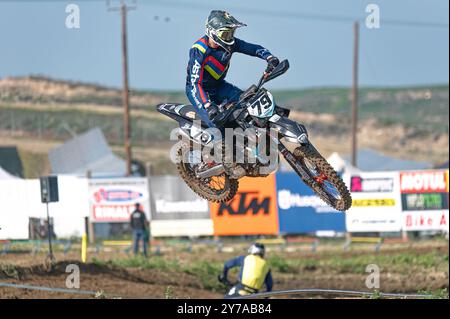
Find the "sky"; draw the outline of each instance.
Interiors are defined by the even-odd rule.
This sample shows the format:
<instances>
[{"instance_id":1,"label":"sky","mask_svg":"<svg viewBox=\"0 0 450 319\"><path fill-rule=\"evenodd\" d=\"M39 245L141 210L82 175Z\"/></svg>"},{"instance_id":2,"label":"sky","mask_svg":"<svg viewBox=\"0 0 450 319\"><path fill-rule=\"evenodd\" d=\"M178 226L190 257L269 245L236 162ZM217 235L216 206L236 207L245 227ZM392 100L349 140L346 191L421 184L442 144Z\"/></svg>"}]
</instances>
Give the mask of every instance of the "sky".
<instances>
[{"instance_id":1,"label":"sky","mask_svg":"<svg viewBox=\"0 0 450 319\"><path fill-rule=\"evenodd\" d=\"M128 13L129 80L131 88L159 90L184 90L189 48L204 32L204 22L211 9L224 9L249 26L237 30L236 36L246 41L261 44L281 59L288 59L291 67L286 74L270 83L267 87L288 89L330 86L350 86L352 81L353 20L361 21L359 82L361 86L397 86L447 84L449 76L449 0L301 0L245 0L137 0L137 9ZM121 87L120 13L108 11L105 0L64 1L0 0L0 78L36 74L62 79L87 82L114 87ZM257 81L265 67L265 61L237 53L233 57L227 79L244 89ZM366 6L374 3L380 8L380 29L370 29L365 26ZM66 28L66 6L72 3L80 7L80 29ZM113 5L120 1L110 0Z\"/></svg>"}]
</instances>

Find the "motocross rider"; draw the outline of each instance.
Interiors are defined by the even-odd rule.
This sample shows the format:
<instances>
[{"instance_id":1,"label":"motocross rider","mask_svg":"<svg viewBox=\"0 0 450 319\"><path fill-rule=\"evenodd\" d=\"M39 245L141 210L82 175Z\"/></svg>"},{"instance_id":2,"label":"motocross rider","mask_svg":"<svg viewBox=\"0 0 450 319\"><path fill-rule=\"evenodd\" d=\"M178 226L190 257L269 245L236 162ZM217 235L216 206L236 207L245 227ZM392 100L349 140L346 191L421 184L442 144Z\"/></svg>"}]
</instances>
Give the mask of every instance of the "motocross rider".
<instances>
[{"instance_id":1,"label":"motocross rider","mask_svg":"<svg viewBox=\"0 0 450 319\"><path fill-rule=\"evenodd\" d=\"M267 293L268 292L272 291L273 285L273 280L269 266L267 262L264 258L265 252L265 248L263 244L259 243L254 243L248 250L248 256L240 256L230 260L225 263L222 274L218 276L219 281L225 284L229 284L228 275L229 270L235 267L240 267L239 277L239 281L228 293L225 298L235 297L257 293L265 284Z\"/></svg>"},{"instance_id":2,"label":"motocross rider","mask_svg":"<svg viewBox=\"0 0 450 319\"><path fill-rule=\"evenodd\" d=\"M218 105L225 102L230 103L237 102L242 92L239 88L225 81L225 78L229 67L232 54L236 52L258 57L267 61L268 65L266 71L269 72L275 68L279 63L279 59L272 55L270 51L259 45L249 43L234 37L235 30L239 27L246 26L246 24L240 22L225 11L212 10L205 24L206 34L195 42L189 52L189 62L187 68L186 89L186 93L189 100L195 108L201 119L210 127L214 127L214 118L218 115L219 111Z\"/></svg>"}]
</instances>

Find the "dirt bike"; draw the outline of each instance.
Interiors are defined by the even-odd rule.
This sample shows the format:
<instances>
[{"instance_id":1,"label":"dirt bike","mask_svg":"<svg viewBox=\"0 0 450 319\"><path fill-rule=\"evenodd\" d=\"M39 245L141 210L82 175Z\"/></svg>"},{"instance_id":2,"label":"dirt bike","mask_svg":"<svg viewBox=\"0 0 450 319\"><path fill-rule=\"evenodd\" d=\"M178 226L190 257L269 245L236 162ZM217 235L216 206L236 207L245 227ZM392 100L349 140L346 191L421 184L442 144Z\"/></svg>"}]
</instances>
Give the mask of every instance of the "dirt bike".
<instances>
[{"instance_id":1,"label":"dirt bike","mask_svg":"<svg viewBox=\"0 0 450 319\"><path fill-rule=\"evenodd\" d=\"M173 119L179 123L179 138L184 138L184 142L177 143L176 153L180 160L176 165L180 176L195 193L211 202L226 202L232 199L238 191L239 179L245 176L256 177L266 176L276 171L277 167L273 167L272 163L265 155L275 153L278 160L280 153L303 181L307 185L326 203L338 211L346 211L351 207L352 199L347 187L337 173L310 142L305 126L288 118L290 110L276 105L271 93L261 86L267 82L285 73L289 67L289 60L284 60L270 72L265 72L257 85L253 85L241 94L237 103L219 105L220 114L214 118L214 122L218 127L241 129L232 140L234 150L230 159L229 152L222 152L222 160L228 155L228 160L216 161L207 156L201 157L201 150L212 143L221 143L223 151L231 141L215 140L205 123L201 122L200 127L194 124L200 122L200 117L193 106L177 103L166 103L157 105L157 111ZM249 146L249 140L256 140L261 137L265 137L265 143L256 147ZM238 155L242 157L242 152L247 152L246 161L236 161ZM255 132L253 137L241 132L248 129ZM252 151L256 159L251 162L247 159ZM296 148L291 151L287 147L289 142ZM242 134L247 142L242 143Z\"/></svg>"}]
</instances>

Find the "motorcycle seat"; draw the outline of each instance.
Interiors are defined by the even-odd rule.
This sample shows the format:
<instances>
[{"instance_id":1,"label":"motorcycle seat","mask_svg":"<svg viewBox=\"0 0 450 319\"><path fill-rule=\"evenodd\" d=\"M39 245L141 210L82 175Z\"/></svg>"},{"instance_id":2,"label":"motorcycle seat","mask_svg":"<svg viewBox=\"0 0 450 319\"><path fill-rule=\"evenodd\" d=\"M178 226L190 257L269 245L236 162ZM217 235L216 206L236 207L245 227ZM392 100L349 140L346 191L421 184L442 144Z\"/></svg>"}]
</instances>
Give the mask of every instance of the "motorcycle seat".
<instances>
[{"instance_id":1,"label":"motorcycle seat","mask_svg":"<svg viewBox=\"0 0 450 319\"><path fill-rule=\"evenodd\" d=\"M202 120L194 107L195 106L189 105L182 105L182 106L179 110L178 108L178 113L185 118L192 120Z\"/></svg>"}]
</instances>

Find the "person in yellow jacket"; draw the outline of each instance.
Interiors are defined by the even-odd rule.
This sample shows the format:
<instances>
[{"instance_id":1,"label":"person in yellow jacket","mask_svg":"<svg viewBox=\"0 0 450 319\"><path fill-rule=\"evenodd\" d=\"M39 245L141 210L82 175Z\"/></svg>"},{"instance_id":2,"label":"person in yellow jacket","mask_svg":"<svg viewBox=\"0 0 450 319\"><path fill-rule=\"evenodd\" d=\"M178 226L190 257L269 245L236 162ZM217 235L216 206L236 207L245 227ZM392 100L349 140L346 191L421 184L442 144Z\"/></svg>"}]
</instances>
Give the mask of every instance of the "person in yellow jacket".
<instances>
[{"instance_id":1,"label":"person in yellow jacket","mask_svg":"<svg viewBox=\"0 0 450 319\"><path fill-rule=\"evenodd\" d=\"M223 272L219 277L219 281L225 284L229 284L227 277L230 269L236 267L240 267L239 279L239 283L232 287L225 298L229 298L258 293L265 283L267 292L272 291L273 285L273 280L269 266L267 262L264 258L265 252L265 248L263 244L255 243L248 250L249 255L237 257L226 262L224 266Z\"/></svg>"}]
</instances>

